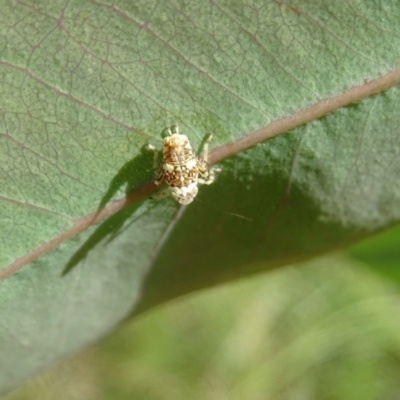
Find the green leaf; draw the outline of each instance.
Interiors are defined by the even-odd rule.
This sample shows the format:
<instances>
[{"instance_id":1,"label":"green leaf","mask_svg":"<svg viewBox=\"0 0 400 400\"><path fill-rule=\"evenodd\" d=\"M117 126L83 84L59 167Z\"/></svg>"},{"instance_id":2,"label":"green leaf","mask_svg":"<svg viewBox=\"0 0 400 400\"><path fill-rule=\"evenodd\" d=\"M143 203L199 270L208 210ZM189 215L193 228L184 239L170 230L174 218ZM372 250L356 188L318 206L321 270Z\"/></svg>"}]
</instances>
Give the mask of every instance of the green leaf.
<instances>
[{"instance_id":1,"label":"green leaf","mask_svg":"<svg viewBox=\"0 0 400 400\"><path fill-rule=\"evenodd\" d=\"M398 226L366 239L349 248L349 254L353 257L369 266L376 272L390 279L398 284L400 284L400 231L400 227Z\"/></svg>"},{"instance_id":2,"label":"green leaf","mask_svg":"<svg viewBox=\"0 0 400 400\"><path fill-rule=\"evenodd\" d=\"M246 1L207 2L151 1L88 2L55 0L50 2L3 2L0 18L0 222L0 278L0 388L4 392L40 369L99 338L127 316L189 291L308 258L343 246L400 221L399 159L400 71L399 34L400 3L393 1L351 3L344 1L297 1L290 3ZM207 131L215 135L210 161L221 161L222 170L213 186L201 187L197 201L183 209L170 198L151 200L152 155L142 148L149 141L160 147L160 131L176 122L197 150ZM287 132L269 141L265 139Z\"/></svg>"}]
</instances>

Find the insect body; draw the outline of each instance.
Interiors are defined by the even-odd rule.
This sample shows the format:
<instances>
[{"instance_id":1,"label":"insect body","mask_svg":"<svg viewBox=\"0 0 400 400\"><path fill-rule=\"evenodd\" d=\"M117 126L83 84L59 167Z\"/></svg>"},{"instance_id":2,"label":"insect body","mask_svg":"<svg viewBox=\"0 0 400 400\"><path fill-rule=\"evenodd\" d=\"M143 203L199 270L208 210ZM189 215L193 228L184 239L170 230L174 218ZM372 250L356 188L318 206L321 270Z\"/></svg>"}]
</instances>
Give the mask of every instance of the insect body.
<instances>
[{"instance_id":1,"label":"insect body","mask_svg":"<svg viewBox=\"0 0 400 400\"><path fill-rule=\"evenodd\" d=\"M164 180L167 184L173 197L180 203L185 205L192 202L198 192L197 183L210 184L214 181L215 173L218 169L208 169L207 165L208 153L208 143L212 138L212 134L207 140L204 145L203 153L198 157L194 155L188 138L187 136L179 133L178 126L174 125L166 130L167 134L163 141L163 163L159 166L157 149L149 143L148 147L154 151L154 167L156 171L155 184L160 185Z\"/></svg>"}]
</instances>

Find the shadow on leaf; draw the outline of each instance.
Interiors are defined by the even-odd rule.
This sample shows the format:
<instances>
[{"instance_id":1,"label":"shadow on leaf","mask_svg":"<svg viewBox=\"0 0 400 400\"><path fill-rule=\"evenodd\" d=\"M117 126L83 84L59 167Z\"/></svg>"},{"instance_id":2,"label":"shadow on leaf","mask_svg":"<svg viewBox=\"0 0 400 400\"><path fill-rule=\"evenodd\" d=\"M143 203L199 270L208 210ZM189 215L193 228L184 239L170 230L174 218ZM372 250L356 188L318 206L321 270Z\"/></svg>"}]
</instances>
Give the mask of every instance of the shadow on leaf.
<instances>
[{"instance_id":1,"label":"shadow on leaf","mask_svg":"<svg viewBox=\"0 0 400 400\"><path fill-rule=\"evenodd\" d=\"M140 214L127 225L125 223L136 211L144 200L133 203L123 208L100 224L98 227L79 249L74 253L65 266L62 273L63 276L70 272L78 263L84 259L93 248L103 241L105 246L113 241L117 236L140 218L144 213ZM152 155L143 147L139 155L125 164L121 168L111 181L107 191L100 201L97 212L93 218L95 219L98 214L114 197L125 185L125 194L127 195L136 188L151 180L149 173L152 172ZM142 171L146 171L145 175ZM150 211L147 208L146 212Z\"/></svg>"}]
</instances>

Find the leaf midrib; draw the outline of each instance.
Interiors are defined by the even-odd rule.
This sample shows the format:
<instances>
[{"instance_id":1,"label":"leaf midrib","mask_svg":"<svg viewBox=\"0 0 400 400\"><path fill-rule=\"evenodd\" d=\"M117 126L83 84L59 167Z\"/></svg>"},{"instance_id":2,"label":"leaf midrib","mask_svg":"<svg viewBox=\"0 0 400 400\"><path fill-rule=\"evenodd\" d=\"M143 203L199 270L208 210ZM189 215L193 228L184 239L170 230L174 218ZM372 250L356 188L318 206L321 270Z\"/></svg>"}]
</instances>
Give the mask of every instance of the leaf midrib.
<instances>
[{"instance_id":1,"label":"leaf midrib","mask_svg":"<svg viewBox=\"0 0 400 400\"><path fill-rule=\"evenodd\" d=\"M400 83L400 69L395 69L377 78L365 81L360 85L354 86L338 95L321 100L310 106L294 113L271 122L266 126L241 137L231 142L217 147L210 151L208 163L213 164L273 137L319 118L347 105L357 102L367 97L384 91ZM0 280L4 279L17 271L25 265L54 248L66 240L78 234L93 224L111 216L133 203L149 195L157 190L156 186L151 182L135 190L124 198L113 201L103 208L73 221L72 226L28 253L18 258L0 271Z\"/></svg>"}]
</instances>

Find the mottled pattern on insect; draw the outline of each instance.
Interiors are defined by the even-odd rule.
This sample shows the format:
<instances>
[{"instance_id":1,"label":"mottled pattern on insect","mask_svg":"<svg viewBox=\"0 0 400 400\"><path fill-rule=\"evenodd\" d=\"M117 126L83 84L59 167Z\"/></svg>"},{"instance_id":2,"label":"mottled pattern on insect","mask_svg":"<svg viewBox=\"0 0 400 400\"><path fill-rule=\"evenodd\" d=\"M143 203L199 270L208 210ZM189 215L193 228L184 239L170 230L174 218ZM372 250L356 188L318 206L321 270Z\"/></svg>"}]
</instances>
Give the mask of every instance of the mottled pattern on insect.
<instances>
[{"instance_id":1,"label":"mottled pattern on insect","mask_svg":"<svg viewBox=\"0 0 400 400\"><path fill-rule=\"evenodd\" d=\"M187 136L179 133L179 129L176 124L171 127L166 129L167 136L163 139L163 163L159 165L157 149L148 143L148 148L154 151L154 160L153 164L155 171L155 184L159 185L164 181L166 182L174 199L184 205L191 203L198 192L197 183L210 184L214 181L215 172L220 170L216 168L208 169L207 165L208 155L208 143L212 138L211 134L205 143L202 154L198 157L193 153L189 140Z\"/></svg>"}]
</instances>

